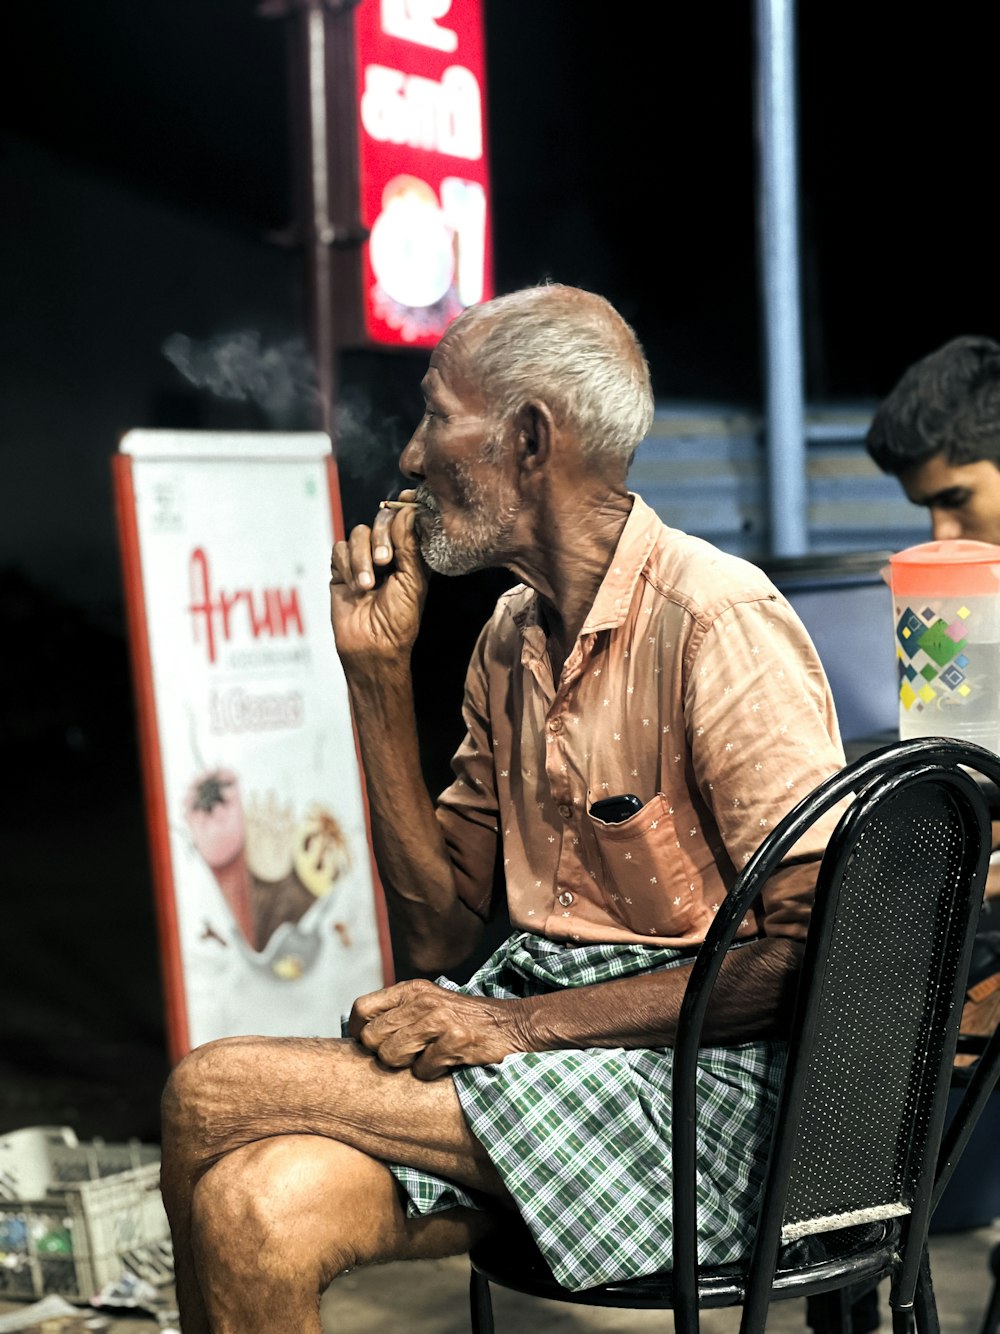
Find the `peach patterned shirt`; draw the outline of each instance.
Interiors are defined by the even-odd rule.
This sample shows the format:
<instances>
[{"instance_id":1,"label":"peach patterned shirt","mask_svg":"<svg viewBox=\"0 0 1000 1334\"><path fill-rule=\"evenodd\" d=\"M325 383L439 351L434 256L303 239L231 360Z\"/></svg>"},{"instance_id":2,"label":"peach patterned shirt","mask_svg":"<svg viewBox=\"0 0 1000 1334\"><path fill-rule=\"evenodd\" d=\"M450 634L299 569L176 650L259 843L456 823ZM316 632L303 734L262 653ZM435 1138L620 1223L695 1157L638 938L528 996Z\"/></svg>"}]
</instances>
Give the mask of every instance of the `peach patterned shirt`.
<instances>
[{"instance_id":1,"label":"peach patterned shirt","mask_svg":"<svg viewBox=\"0 0 1000 1334\"><path fill-rule=\"evenodd\" d=\"M844 763L832 698L814 647L788 603L758 568L666 525L636 496L614 557L558 682L553 682L536 593L522 584L504 594L480 637L469 668L464 707L467 734L453 761L455 780L441 796L437 810L463 900L480 915L488 914L496 855L502 858L511 924L564 943L633 942L674 946L698 943L736 874L768 832L793 804ZM793 864L779 868L764 891L759 918L746 918L740 934L803 937L826 832L802 839ZM588 812L597 799L627 793L638 795L642 809L620 824L603 824Z\"/></svg>"}]
</instances>

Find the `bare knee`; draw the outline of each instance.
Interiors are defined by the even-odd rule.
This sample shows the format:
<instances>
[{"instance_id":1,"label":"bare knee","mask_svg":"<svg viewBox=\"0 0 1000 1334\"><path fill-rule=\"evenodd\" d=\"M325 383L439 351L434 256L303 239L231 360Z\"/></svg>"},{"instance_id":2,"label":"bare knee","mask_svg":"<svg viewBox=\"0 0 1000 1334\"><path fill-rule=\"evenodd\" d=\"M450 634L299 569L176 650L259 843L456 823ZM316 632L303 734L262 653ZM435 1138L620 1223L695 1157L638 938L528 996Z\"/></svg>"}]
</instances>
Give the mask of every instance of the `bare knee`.
<instances>
[{"instance_id":1,"label":"bare knee","mask_svg":"<svg viewBox=\"0 0 1000 1334\"><path fill-rule=\"evenodd\" d=\"M193 1194L193 1235L202 1266L208 1265L219 1275L240 1276L245 1269L258 1279L264 1274L294 1276L320 1288L361 1259L353 1240L360 1230L351 1223L349 1201L337 1198L336 1177L331 1178L330 1166L338 1147L311 1136L280 1136L250 1144L225 1155L202 1176Z\"/></svg>"},{"instance_id":2,"label":"bare knee","mask_svg":"<svg viewBox=\"0 0 1000 1334\"><path fill-rule=\"evenodd\" d=\"M228 1037L208 1042L195 1048L182 1058L172 1071L164 1088L164 1104L170 1109L186 1107L200 1098L207 1091L217 1091L218 1087L227 1083L253 1063L254 1053L262 1044L267 1045L274 1040L249 1037Z\"/></svg>"},{"instance_id":3,"label":"bare knee","mask_svg":"<svg viewBox=\"0 0 1000 1334\"><path fill-rule=\"evenodd\" d=\"M180 1061L167 1080L161 1100L161 1126L165 1153L182 1148L199 1154L218 1155L244 1143L239 1134L241 1100L253 1085L255 1056L265 1039L239 1037L217 1040L196 1048Z\"/></svg>"},{"instance_id":4,"label":"bare knee","mask_svg":"<svg viewBox=\"0 0 1000 1334\"><path fill-rule=\"evenodd\" d=\"M317 1228L316 1189L310 1189L311 1153L293 1137L289 1143L279 1137L232 1151L206 1171L193 1190L191 1218L191 1252L200 1291L212 1328L228 1334L247 1329L319 1329L319 1296L337 1274L351 1265L350 1256L338 1247L322 1214Z\"/></svg>"},{"instance_id":5,"label":"bare knee","mask_svg":"<svg viewBox=\"0 0 1000 1334\"><path fill-rule=\"evenodd\" d=\"M284 1215L296 1216L297 1206L296 1196L301 1188L301 1159L282 1139L272 1139L249 1145L225 1155L206 1172L196 1186L193 1198L194 1210L199 1230L203 1237L219 1239L246 1239L274 1233L281 1225Z\"/></svg>"}]
</instances>

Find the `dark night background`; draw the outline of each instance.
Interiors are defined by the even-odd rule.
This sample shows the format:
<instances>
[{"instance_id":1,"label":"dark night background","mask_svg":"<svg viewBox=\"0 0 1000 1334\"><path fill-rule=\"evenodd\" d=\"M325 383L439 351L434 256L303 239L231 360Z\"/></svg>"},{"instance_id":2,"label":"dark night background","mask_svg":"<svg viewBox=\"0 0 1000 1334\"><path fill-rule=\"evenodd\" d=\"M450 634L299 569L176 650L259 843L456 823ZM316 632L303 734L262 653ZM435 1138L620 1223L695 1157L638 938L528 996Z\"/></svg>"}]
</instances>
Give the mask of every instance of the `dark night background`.
<instances>
[{"instance_id":1,"label":"dark night background","mask_svg":"<svg viewBox=\"0 0 1000 1334\"><path fill-rule=\"evenodd\" d=\"M7 785L0 857L4 880L0 990L0 1128L67 1121L82 1135L157 1137L156 1100L166 1067L157 957L108 464L120 433L133 426L254 429L312 427L307 406L228 401L189 387L162 351L175 333L202 340L252 330L264 346L299 347L306 334L304 255L275 242L292 215L288 76L280 22L259 17L251 0L55 0L7 7L0 149L0 449L0 607L5 624L0 725ZM489 119L495 213L495 276L498 291L550 277L605 293L634 324L649 353L658 399L759 406L761 381L756 276L751 5L614 6L592 0L486 0ZM910 360L959 332L997 333L994 52L972 9L816 4L799 7L800 156L807 385L811 401L875 402ZM379 425L381 453L361 459L346 439L340 470L347 524L366 518L417 413L424 355L349 351L342 360L344 397L358 419ZM503 576L433 585L416 678L429 782L445 781L466 654Z\"/></svg>"}]
</instances>

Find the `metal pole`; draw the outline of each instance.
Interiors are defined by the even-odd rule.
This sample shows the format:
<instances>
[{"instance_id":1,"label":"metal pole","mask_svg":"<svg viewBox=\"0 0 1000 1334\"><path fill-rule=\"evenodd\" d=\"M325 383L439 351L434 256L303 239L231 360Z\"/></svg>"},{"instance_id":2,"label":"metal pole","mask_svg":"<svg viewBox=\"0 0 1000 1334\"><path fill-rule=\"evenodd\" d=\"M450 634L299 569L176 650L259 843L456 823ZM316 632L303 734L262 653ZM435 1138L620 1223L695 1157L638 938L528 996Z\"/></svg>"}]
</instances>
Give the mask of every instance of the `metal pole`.
<instances>
[{"instance_id":1,"label":"metal pole","mask_svg":"<svg viewBox=\"0 0 1000 1334\"><path fill-rule=\"evenodd\" d=\"M351 281L351 265L340 252L350 252L351 257L368 234L357 219L358 195L353 139L342 111L353 83L353 59L350 40L350 15L359 0L261 0L257 10L263 17L283 17L289 24L289 60L295 179L295 218L289 228L273 237L281 243L303 246L306 251L310 338L316 373L316 425L330 435L336 455L336 418L339 389L338 357L345 326L349 324L356 296ZM331 110L336 94L340 96L341 116Z\"/></svg>"},{"instance_id":2,"label":"metal pole","mask_svg":"<svg viewBox=\"0 0 1000 1334\"><path fill-rule=\"evenodd\" d=\"M802 342L799 266L794 0L755 0L757 129L759 146L758 206L765 371L766 466L771 555L796 556L808 550Z\"/></svg>"},{"instance_id":3,"label":"metal pole","mask_svg":"<svg viewBox=\"0 0 1000 1334\"><path fill-rule=\"evenodd\" d=\"M307 224L312 296L313 350L315 359L321 428L333 438L335 405L337 397L336 352L332 329L330 248L334 235L330 214L329 156L327 138L327 92L326 83L327 49L326 16L321 0L309 0L305 11L307 56L308 142L311 211Z\"/></svg>"}]
</instances>

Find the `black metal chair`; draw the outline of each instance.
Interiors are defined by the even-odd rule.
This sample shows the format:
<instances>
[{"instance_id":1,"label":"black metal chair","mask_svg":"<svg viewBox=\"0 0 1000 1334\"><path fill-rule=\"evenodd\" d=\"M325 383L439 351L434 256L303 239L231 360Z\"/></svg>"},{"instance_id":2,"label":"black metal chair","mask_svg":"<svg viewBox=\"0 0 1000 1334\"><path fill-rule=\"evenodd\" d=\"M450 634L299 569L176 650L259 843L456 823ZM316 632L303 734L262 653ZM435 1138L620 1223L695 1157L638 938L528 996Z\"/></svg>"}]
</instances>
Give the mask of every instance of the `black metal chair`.
<instances>
[{"instance_id":1,"label":"black metal chair","mask_svg":"<svg viewBox=\"0 0 1000 1334\"><path fill-rule=\"evenodd\" d=\"M979 1334L1000 1334L1000 1242L992 1248L988 1262L992 1285ZM983 1059L983 1054L987 1049L987 1041L981 1037L960 1042L959 1050L964 1049L979 1058L973 1072L974 1078Z\"/></svg>"},{"instance_id":2,"label":"black metal chair","mask_svg":"<svg viewBox=\"0 0 1000 1334\"><path fill-rule=\"evenodd\" d=\"M1000 1243L991 1252L989 1263L994 1282L988 1305L984 1317L981 1334L996 1334L1000 1326Z\"/></svg>"},{"instance_id":3,"label":"black metal chair","mask_svg":"<svg viewBox=\"0 0 1000 1334\"><path fill-rule=\"evenodd\" d=\"M939 738L892 744L826 780L775 828L736 880L692 966L675 1045L672 1161L674 1234L672 1271L577 1292L559 1286L523 1228L500 1229L472 1251L471 1305L473 1334L493 1334L491 1283L549 1299L592 1305L672 1310L678 1334L697 1334L700 1308L743 1305L742 1334L760 1334L771 1300L809 1296L815 1327L847 1334L851 1300L888 1275L894 1330L938 1334L926 1245L929 1217L1000 1073L1000 1039L992 1040L975 1068L962 1106L942 1136L963 995L989 856L989 817L980 787L963 769L1000 777L1000 758L981 748ZM788 1060L752 1251L745 1264L698 1268L695 1211L696 1127L695 1076L700 1039L711 990L739 924L769 876L811 825L844 799L850 799L823 857L789 1039Z\"/></svg>"}]
</instances>

